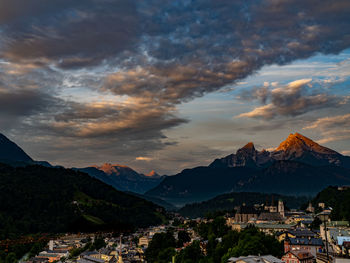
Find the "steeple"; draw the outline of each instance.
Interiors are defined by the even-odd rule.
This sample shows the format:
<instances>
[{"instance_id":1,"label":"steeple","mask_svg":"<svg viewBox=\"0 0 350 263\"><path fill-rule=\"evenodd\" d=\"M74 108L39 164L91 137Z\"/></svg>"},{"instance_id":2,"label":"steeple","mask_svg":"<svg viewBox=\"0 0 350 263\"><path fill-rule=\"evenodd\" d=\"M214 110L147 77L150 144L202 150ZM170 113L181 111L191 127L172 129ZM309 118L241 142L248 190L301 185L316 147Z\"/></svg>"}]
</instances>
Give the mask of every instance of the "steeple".
<instances>
[{"instance_id":1,"label":"steeple","mask_svg":"<svg viewBox=\"0 0 350 263\"><path fill-rule=\"evenodd\" d=\"M285 215L284 208L284 204L282 200L280 199L278 202L278 211L283 218Z\"/></svg>"},{"instance_id":2,"label":"steeple","mask_svg":"<svg viewBox=\"0 0 350 263\"><path fill-rule=\"evenodd\" d=\"M122 236L120 236L119 249L118 259L117 263L124 263L122 257Z\"/></svg>"}]
</instances>

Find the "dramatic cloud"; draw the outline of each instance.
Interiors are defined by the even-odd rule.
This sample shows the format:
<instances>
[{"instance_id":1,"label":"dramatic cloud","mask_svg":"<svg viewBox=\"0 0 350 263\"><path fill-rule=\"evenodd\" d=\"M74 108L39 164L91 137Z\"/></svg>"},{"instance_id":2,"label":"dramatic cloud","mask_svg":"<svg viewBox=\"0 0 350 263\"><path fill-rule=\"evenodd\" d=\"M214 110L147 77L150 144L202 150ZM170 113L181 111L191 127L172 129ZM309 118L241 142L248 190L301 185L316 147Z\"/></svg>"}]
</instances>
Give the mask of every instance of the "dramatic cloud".
<instances>
[{"instance_id":1,"label":"dramatic cloud","mask_svg":"<svg viewBox=\"0 0 350 263\"><path fill-rule=\"evenodd\" d=\"M266 87L258 88L253 89L250 98L247 94L246 90L240 98L247 99L257 99L264 103L269 102L268 104L256 108L250 112L241 114L237 117L261 118L266 119L271 119L280 116L296 116L318 109L330 107L337 107L347 102L342 98L324 93L320 93L320 91L312 90L311 79L302 79L291 82L287 85L271 89L271 90Z\"/></svg>"},{"instance_id":2,"label":"dramatic cloud","mask_svg":"<svg viewBox=\"0 0 350 263\"><path fill-rule=\"evenodd\" d=\"M303 129L308 130L316 130L321 133L321 136L324 137L317 142L322 143L326 143L336 141L344 141L350 139L350 114L344 114L346 115L341 115L329 117L320 118Z\"/></svg>"},{"instance_id":3,"label":"dramatic cloud","mask_svg":"<svg viewBox=\"0 0 350 263\"><path fill-rule=\"evenodd\" d=\"M82 151L81 156L95 154L92 149L101 150L103 145L112 151L106 150L110 155L122 154L129 151L134 160L138 156L148 156L148 151L154 151L174 142L165 138L165 131L187 122L184 118L178 116L177 108L180 104L224 88L230 88L267 65L282 65L320 53L327 54L336 54L350 46L350 2L346 0L303 1L299 0L218 1L210 0L189 1L153 0L136 1L132 0L6 0L0 2L0 87L4 89L0 94L1 124L7 129L3 119L9 120L11 116L21 121L16 125L18 133L36 135L37 141L48 142L47 135L59 142L57 154L64 148L69 149L76 138L90 149ZM340 102L337 96L307 88L308 83L295 82L285 86L272 86L255 89L252 96L242 95L243 100L260 100L262 106L239 116L270 119L280 116L297 116L316 109L337 106ZM107 100L109 96L116 101Z\"/></svg>"},{"instance_id":4,"label":"dramatic cloud","mask_svg":"<svg viewBox=\"0 0 350 263\"><path fill-rule=\"evenodd\" d=\"M336 128L340 126L342 127L346 126L350 126L350 114L347 114L343 115L335 116L331 117L327 117L321 118L314 122L310 125L304 128L305 129L318 129L316 128L329 129Z\"/></svg>"},{"instance_id":5,"label":"dramatic cloud","mask_svg":"<svg viewBox=\"0 0 350 263\"><path fill-rule=\"evenodd\" d=\"M159 105L150 104L142 100L130 100L119 103L110 103L108 102L102 103L82 104L71 102L66 103L58 112L52 112L51 115L46 115L48 119L32 119L30 123L32 127L57 136L77 137L84 138L107 137L115 137L120 138L120 141L141 140L156 140L166 138L161 131L186 122L186 120L179 118L175 116L175 109Z\"/></svg>"},{"instance_id":6,"label":"dramatic cloud","mask_svg":"<svg viewBox=\"0 0 350 263\"><path fill-rule=\"evenodd\" d=\"M104 0L99 1L91 0L82 1L54 0L49 2L41 0L30 0L25 2L16 0L2 2L0 8L0 22L2 22L2 41L3 50L1 54L10 61L43 60L57 65L64 68L74 68L95 65L108 58L128 49L133 49L140 27L137 20L135 1L121 0L114 1Z\"/></svg>"}]
</instances>

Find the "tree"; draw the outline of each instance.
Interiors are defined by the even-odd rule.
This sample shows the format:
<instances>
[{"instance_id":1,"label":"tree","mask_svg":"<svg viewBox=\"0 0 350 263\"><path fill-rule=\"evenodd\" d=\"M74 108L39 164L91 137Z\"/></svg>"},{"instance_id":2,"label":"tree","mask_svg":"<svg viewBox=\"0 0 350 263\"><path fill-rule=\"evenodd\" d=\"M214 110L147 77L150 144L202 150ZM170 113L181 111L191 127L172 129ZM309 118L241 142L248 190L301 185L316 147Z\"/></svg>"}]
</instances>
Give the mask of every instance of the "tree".
<instances>
[{"instance_id":1,"label":"tree","mask_svg":"<svg viewBox=\"0 0 350 263\"><path fill-rule=\"evenodd\" d=\"M200 242L199 241L195 241L190 245L186 247L186 248L182 250L176 258L176 263L198 263L204 256L202 253L200 246Z\"/></svg>"},{"instance_id":2,"label":"tree","mask_svg":"<svg viewBox=\"0 0 350 263\"><path fill-rule=\"evenodd\" d=\"M12 252L13 253L9 253L6 258L5 261L5 263L17 263L17 261L16 254Z\"/></svg>"},{"instance_id":3,"label":"tree","mask_svg":"<svg viewBox=\"0 0 350 263\"><path fill-rule=\"evenodd\" d=\"M170 252L169 248L174 250L175 244L176 246L176 241L172 233L168 232L164 233L156 233L153 237L146 251L145 250L145 255L147 262L159 262L164 259L165 255L170 255L169 250ZM164 250L168 250L165 253ZM171 256L170 259L171 261Z\"/></svg>"},{"instance_id":4,"label":"tree","mask_svg":"<svg viewBox=\"0 0 350 263\"><path fill-rule=\"evenodd\" d=\"M227 262L228 258L233 257L262 254L262 255L267 254L271 254L277 257L281 257L283 253L283 248L282 244L274 237L269 235L264 234L264 233L259 231L255 226L249 226L239 234L239 239L237 244L232 247L228 249L228 251L222 258L221 262Z\"/></svg>"},{"instance_id":5,"label":"tree","mask_svg":"<svg viewBox=\"0 0 350 263\"><path fill-rule=\"evenodd\" d=\"M169 247L165 249L160 251L158 255L157 261L155 262L160 263L166 263L170 262L173 256L175 256L176 253L174 248L170 247Z\"/></svg>"},{"instance_id":6,"label":"tree","mask_svg":"<svg viewBox=\"0 0 350 263\"><path fill-rule=\"evenodd\" d=\"M191 238L187 231L180 231L179 230L178 235L177 247L182 247L184 243L191 241Z\"/></svg>"},{"instance_id":7,"label":"tree","mask_svg":"<svg viewBox=\"0 0 350 263\"><path fill-rule=\"evenodd\" d=\"M181 225L182 223L182 222L179 218L175 218L172 224L172 226L176 227Z\"/></svg>"},{"instance_id":8,"label":"tree","mask_svg":"<svg viewBox=\"0 0 350 263\"><path fill-rule=\"evenodd\" d=\"M103 238L102 237L98 237L94 240L94 244L93 242L92 246L90 246L89 250L99 250L101 248L106 246L106 244Z\"/></svg>"},{"instance_id":9,"label":"tree","mask_svg":"<svg viewBox=\"0 0 350 263\"><path fill-rule=\"evenodd\" d=\"M318 229L319 231L319 228L322 223L322 221L317 217L315 217L315 218L311 224L310 223L310 228L313 229Z\"/></svg>"}]
</instances>

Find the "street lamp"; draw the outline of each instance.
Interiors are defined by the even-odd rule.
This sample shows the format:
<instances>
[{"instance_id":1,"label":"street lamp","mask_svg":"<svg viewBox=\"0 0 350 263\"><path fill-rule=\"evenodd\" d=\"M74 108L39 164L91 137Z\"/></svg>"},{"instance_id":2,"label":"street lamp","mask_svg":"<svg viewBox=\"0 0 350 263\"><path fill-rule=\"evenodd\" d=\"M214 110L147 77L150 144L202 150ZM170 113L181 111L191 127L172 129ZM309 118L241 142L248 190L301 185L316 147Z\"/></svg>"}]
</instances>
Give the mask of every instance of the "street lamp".
<instances>
[{"instance_id":1,"label":"street lamp","mask_svg":"<svg viewBox=\"0 0 350 263\"><path fill-rule=\"evenodd\" d=\"M329 259L328 244L327 231L326 220L328 220L330 214L326 212L322 212L317 215L321 220L322 222L323 220L324 226L325 236L326 246L326 250L327 260L329 263Z\"/></svg>"}]
</instances>

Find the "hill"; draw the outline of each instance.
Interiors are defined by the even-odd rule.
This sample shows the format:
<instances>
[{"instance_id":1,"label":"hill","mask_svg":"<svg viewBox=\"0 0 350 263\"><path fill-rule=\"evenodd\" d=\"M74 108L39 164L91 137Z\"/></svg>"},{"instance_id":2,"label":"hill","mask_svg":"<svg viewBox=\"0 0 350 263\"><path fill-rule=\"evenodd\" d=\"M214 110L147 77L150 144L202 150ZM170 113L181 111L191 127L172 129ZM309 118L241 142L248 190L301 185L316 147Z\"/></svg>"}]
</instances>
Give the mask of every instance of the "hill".
<instances>
[{"instance_id":1,"label":"hill","mask_svg":"<svg viewBox=\"0 0 350 263\"><path fill-rule=\"evenodd\" d=\"M3 239L31 233L50 233L67 232L107 230L127 230L136 227L143 227L161 223L164 218L162 208L142 199L116 190L100 181L80 172L61 168L49 168L40 166L14 167L0 164L0 238Z\"/></svg>"},{"instance_id":2,"label":"hill","mask_svg":"<svg viewBox=\"0 0 350 263\"><path fill-rule=\"evenodd\" d=\"M238 167L234 169L230 168L197 167L192 169L187 169L176 175L167 177L156 187L146 193L146 195L156 197L164 200L177 206L182 206L187 203L198 202L198 201L207 200L220 194L233 191L240 181L247 179L247 174L254 173L256 170L242 167Z\"/></svg>"},{"instance_id":3,"label":"hill","mask_svg":"<svg viewBox=\"0 0 350 263\"><path fill-rule=\"evenodd\" d=\"M269 193L277 193L291 195L298 195L313 196L326 187L330 185L345 185L350 184L350 170L348 169L336 166L313 166L299 162L291 161L277 161L269 167L258 171L251 177L247 180L243 181L236 189L240 189L243 191L251 191Z\"/></svg>"},{"instance_id":4,"label":"hill","mask_svg":"<svg viewBox=\"0 0 350 263\"><path fill-rule=\"evenodd\" d=\"M15 143L9 139L4 135L0 133L0 163L4 163L13 166L19 166L34 165L36 164L48 167L52 167L51 164L45 161L36 161L31 158L26 152Z\"/></svg>"},{"instance_id":5,"label":"hill","mask_svg":"<svg viewBox=\"0 0 350 263\"><path fill-rule=\"evenodd\" d=\"M33 160L30 156L23 151L19 146L7 138L7 137L0 133L0 160L14 161L23 162L32 162Z\"/></svg>"},{"instance_id":6,"label":"hill","mask_svg":"<svg viewBox=\"0 0 350 263\"><path fill-rule=\"evenodd\" d=\"M249 192L234 192L229 194L220 195L210 200L197 203L188 204L178 210L178 213L186 217L195 218L204 216L208 213L212 213L218 211L232 211L236 205L237 206L241 205L244 203L248 206L252 206L255 204L262 204L267 202L265 201L271 202L272 199L276 201L280 199L284 202L285 206L289 208L298 208L302 205L307 201L307 197L300 197L288 196L276 194L269 194Z\"/></svg>"},{"instance_id":7,"label":"hill","mask_svg":"<svg viewBox=\"0 0 350 263\"><path fill-rule=\"evenodd\" d=\"M145 194L159 198L176 205L181 206L185 204L207 200L221 194L233 192L250 192L273 193L288 195L307 196L313 196L326 187L330 185L345 185L350 184L350 170L345 168L332 166L316 167L298 162L290 161L277 161L270 166L264 169L259 170L245 167L221 168L201 167L186 170L174 176L167 177L160 185Z\"/></svg>"},{"instance_id":8,"label":"hill","mask_svg":"<svg viewBox=\"0 0 350 263\"><path fill-rule=\"evenodd\" d=\"M350 221L350 187L342 187L340 188L335 186L331 186L319 192L316 196L312 201L313 207L318 208L318 203L325 203L326 207L331 207L332 209L331 216L332 220L345 220Z\"/></svg>"},{"instance_id":9,"label":"hill","mask_svg":"<svg viewBox=\"0 0 350 263\"><path fill-rule=\"evenodd\" d=\"M170 203L167 202L161 199L150 196L144 194L140 194L132 192L125 192L131 195L133 195L143 199L151 202L166 209L168 211L175 211L178 209L175 206Z\"/></svg>"}]
</instances>

